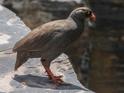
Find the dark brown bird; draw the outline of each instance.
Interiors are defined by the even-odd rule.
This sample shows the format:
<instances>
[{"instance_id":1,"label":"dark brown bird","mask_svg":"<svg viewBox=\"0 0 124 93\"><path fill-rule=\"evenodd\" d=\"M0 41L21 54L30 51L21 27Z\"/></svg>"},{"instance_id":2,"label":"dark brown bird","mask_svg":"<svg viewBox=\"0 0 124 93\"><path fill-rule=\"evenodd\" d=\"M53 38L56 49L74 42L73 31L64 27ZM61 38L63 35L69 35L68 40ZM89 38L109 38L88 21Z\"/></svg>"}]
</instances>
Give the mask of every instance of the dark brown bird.
<instances>
[{"instance_id":1,"label":"dark brown bird","mask_svg":"<svg viewBox=\"0 0 124 93\"><path fill-rule=\"evenodd\" d=\"M65 53L69 50L69 46L76 40L78 39L84 30L84 23L86 18L88 18L92 21L96 20L95 19L95 17L92 11L87 7L81 7L72 11L70 15L69 15L67 19L52 21L38 27L32 31L27 35L15 44L14 48L13 49L14 52L17 52L17 57L15 66L15 70L16 70L30 58L37 58L41 57L41 61L50 79L52 79L55 84L57 85L62 83L61 76L54 76L54 75L51 71L49 67L50 67L50 65L51 61L58 57L61 53Z\"/></svg>"}]
</instances>

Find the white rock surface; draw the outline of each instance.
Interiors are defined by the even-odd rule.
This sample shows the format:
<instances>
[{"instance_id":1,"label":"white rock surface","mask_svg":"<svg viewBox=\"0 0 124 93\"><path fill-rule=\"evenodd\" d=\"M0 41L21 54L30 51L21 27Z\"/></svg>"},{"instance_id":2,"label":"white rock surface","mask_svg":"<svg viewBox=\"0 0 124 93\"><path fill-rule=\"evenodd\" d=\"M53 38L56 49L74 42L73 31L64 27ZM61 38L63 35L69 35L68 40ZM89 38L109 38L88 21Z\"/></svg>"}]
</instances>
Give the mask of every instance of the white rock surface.
<instances>
[{"instance_id":1,"label":"white rock surface","mask_svg":"<svg viewBox=\"0 0 124 93\"><path fill-rule=\"evenodd\" d=\"M13 70L16 58L16 54L14 53L12 53L11 49L15 43L17 41L28 33L30 30L29 28L25 26L25 25L14 13L7 9L2 6L0 6L0 93L93 93L93 92L87 89L79 83L73 70L68 60L67 56L63 54L58 58L52 62L51 68L53 72L57 75L63 74L63 79L65 82L66 83L56 88L55 87L53 83L49 80L48 79L45 72L43 67L41 64L39 59L31 59L22 66L20 67L18 71L14 72ZM25 83L25 84L23 83L24 81Z\"/></svg>"}]
</instances>

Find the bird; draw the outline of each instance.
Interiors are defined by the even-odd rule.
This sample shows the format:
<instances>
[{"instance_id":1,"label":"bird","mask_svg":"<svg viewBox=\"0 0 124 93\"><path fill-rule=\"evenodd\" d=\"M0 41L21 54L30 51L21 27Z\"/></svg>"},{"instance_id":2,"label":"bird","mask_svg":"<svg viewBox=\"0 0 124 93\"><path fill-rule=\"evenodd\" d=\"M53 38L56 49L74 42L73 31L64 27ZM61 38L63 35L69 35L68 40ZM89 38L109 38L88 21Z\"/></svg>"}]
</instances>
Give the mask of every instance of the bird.
<instances>
[{"instance_id":1,"label":"bird","mask_svg":"<svg viewBox=\"0 0 124 93\"><path fill-rule=\"evenodd\" d=\"M65 53L70 50L69 49L70 45L74 43L81 35L84 31L84 24L87 18L88 19L92 21L95 21L96 18L95 15L91 9L85 6L86 7L79 7L73 10L66 19L54 20L39 26L30 32L25 36L18 41L16 43L13 48L13 52L17 52L15 67L14 69L15 71L22 65L30 58L41 58L41 60L40 60L45 70L48 75L49 79L51 79L56 86L61 85L63 82L64 81L60 78L63 76L55 76L53 72L51 71L50 67L51 61L58 57L60 54Z\"/></svg>"}]
</instances>

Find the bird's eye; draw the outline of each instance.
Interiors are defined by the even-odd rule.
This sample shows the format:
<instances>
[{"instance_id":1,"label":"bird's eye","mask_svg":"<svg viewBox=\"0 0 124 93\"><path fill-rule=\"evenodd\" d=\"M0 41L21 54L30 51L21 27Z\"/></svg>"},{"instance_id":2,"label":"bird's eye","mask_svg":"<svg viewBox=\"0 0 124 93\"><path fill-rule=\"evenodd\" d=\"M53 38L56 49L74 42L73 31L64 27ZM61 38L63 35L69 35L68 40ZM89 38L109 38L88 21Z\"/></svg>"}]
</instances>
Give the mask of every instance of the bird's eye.
<instances>
[{"instance_id":1,"label":"bird's eye","mask_svg":"<svg viewBox=\"0 0 124 93\"><path fill-rule=\"evenodd\" d=\"M88 16L92 15L91 14L91 11L87 11L86 14Z\"/></svg>"}]
</instances>

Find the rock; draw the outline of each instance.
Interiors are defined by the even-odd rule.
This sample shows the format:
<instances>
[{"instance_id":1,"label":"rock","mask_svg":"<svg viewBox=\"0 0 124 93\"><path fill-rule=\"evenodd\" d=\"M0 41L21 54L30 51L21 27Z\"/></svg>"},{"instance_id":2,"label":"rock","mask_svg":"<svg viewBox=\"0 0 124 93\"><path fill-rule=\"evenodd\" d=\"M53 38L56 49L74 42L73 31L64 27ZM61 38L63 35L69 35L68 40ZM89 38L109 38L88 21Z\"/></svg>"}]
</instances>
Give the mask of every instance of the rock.
<instances>
[{"instance_id":1,"label":"rock","mask_svg":"<svg viewBox=\"0 0 124 93\"><path fill-rule=\"evenodd\" d=\"M7 7L13 11L23 20L26 25L32 29L40 25L50 21L50 20L61 19L66 18L70 13L73 9L84 4L88 4L87 0L66 0L68 2L65 2L65 0L6 0L3 3L4 6ZM86 28L85 36L82 35L80 39L79 39L77 43L75 43L75 49L72 49L72 51L71 53L73 54L73 52L76 54L76 56L80 56L81 57L81 61L82 65L81 64L82 70L78 71L78 77L82 84L88 87L89 80L90 64L90 59L92 48L92 44L90 43L89 45L89 34L91 34L91 29L89 30L87 26L89 25L90 28L93 28L94 26L93 24L89 22L87 25ZM75 53L75 51L73 51L74 50L76 49L82 51L82 48L86 48L86 49L85 53L81 53L81 54ZM74 61L78 61L80 64L80 59L76 58L75 58L76 60ZM81 2L76 2L79 1Z\"/></svg>"},{"instance_id":2,"label":"rock","mask_svg":"<svg viewBox=\"0 0 124 93\"><path fill-rule=\"evenodd\" d=\"M92 40L94 49L93 48L91 59L91 65L92 69L90 73L90 80L89 78L90 83L89 84L90 88L99 93L124 93L123 87L124 89L124 84L122 84L124 81L124 73L123 75L124 69L124 43L123 39L124 33L123 31L124 27L124 5L124 0L92 0L90 1L91 5L97 16L96 29L94 32L94 35Z\"/></svg>"},{"instance_id":3,"label":"rock","mask_svg":"<svg viewBox=\"0 0 124 93\"><path fill-rule=\"evenodd\" d=\"M97 16L97 20L96 25L97 23L97 28L108 29L109 28L113 28L117 29L124 28L123 24L124 22L124 16L123 18L124 14L124 1L122 0L98 0L100 1L96 0L92 0L91 2L90 0L90 4L93 9L95 12ZM107 25L107 28L106 27Z\"/></svg>"},{"instance_id":4,"label":"rock","mask_svg":"<svg viewBox=\"0 0 124 93\"><path fill-rule=\"evenodd\" d=\"M66 18L73 9L78 6L82 6L85 1L86 0L81 0L84 1L83 3L79 1L80 3L75 2L78 0L68 0L70 1L66 0L69 2L59 2L64 0L54 0L56 1L48 0L20 0L22 1L18 0L5 0L3 3L3 5L15 12L18 16L20 16L26 25L30 27L32 29L38 26L51 20L57 19Z\"/></svg>"},{"instance_id":5,"label":"rock","mask_svg":"<svg viewBox=\"0 0 124 93\"><path fill-rule=\"evenodd\" d=\"M51 81L47 78L44 70L42 65L40 63L39 59L32 59L28 60L28 62L19 68L19 70L15 72L13 70L15 62L16 57L16 53L12 53L12 48L16 41L17 41L28 33L30 30L29 28L25 26L25 25L14 13L7 9L2 6L0 6L0 49L0 93L9 93L7 92L12 93L93 93L92 91L86 88L82 85L81 85L77 79L76 75L73 70L66 55L63 54L58 58L52 62L52 66L51 67L54 73L57 74L61 74L63 75L63 79L65 82L64 84L58 87L55 87Z\"/></svg>"}]
</instances>

